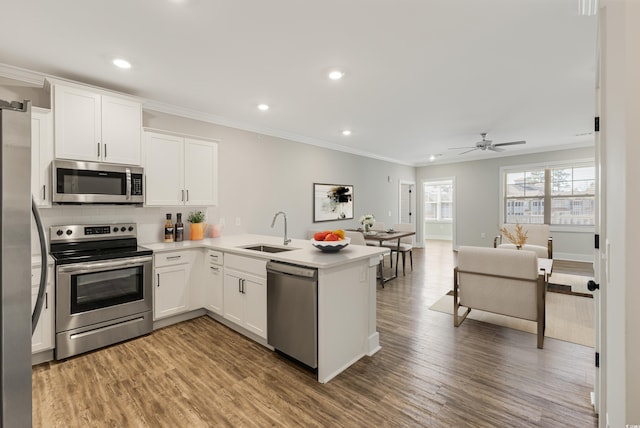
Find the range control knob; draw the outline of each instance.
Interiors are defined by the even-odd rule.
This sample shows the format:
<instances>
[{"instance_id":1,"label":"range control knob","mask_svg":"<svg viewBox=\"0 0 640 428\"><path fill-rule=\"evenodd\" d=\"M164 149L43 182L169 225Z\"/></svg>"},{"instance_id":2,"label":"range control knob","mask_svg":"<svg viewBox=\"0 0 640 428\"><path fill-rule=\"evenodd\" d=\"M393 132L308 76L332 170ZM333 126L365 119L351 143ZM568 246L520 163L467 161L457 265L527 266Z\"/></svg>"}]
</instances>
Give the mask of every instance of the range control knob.
<instances>
[{"instance_id":1,"label":"range control knob","mask_svg":"<svg viewBox=\"0 0 640 428\"><path fill-rule=\"evenodd\" d=\"M60 236L64 233L63 232L61 229L58 229L56 232L57 235Z\"/></svg>"},{"instance_id":2,"label":"range control knob","mask_svg":"<svg viewBox=\"0 0 640 428\"><path fill-rule=\"evenodd\" d=\"M124 226L120 228L121 233L122 232L125 232L126 230L126 229Z\"/></svg>"},{"instance_id":3,"label":"range control knob","mask_svg":"<svg viewBox=\"0 0 640 428\"><path fill-rule=\"evenodd\" d=\"M118 232L119 228L118 230L118 227L114 227L113 230L113 232Z\"/></svg>"},{"instance_id":4,"label":"range control knob","mask_svg":"<svg viewBox=\"0 0 640 428\"><path fill-rule=\"evenodd\" d=\"M71 229L67 229L69 230L66 230L66 233L69 237L72 233L72 230Z\"/></svg>"},{"instance_id":5,"label":"range control knob","mask_svg":"<svg viewBox=\"0 0 640 428\"><path fill-rule=\"evenodd\" d=\"M129 232L132 232L134 230L133 226L129 226L128 229Z\"/></svg>"}]
</instances>

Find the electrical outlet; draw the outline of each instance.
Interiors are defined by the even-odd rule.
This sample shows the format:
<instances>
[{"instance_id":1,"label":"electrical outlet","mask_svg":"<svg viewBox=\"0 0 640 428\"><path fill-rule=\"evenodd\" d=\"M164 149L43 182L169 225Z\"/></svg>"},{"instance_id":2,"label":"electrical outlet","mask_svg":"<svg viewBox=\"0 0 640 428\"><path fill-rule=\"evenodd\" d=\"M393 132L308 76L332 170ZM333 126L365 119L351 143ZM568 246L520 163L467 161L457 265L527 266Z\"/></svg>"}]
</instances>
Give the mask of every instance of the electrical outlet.
<instances>
[{"instance_id":1,"label":"electrical outlet","mask_svg":"<svg viewBox=\"0 0 640 428\"><path fill-rule=\"evenodd\" d=\"M237 226L241 226L241 219L240 217L236 217L235 221L235 225Z\"/></svg>"},{"instance_id":2,"label":"electrical outlet","mask_svg":"<svg viewBox=\"0 0 640 428\"><path fill-rule=\"evenodd\" d=\"M388 216L391 217L392 215L392 213L389 209L388 214Z\"/></svg>"},{"instance_id":3,"label":"electrical outlet","mask_svg":"<svg viewBox=\"0 0 640 428\"><path fill-rule=\"evenodd\" d=\"M480 234L481 238L486 238L486 233L483 232Z\"/></svg>"}]
</instances>

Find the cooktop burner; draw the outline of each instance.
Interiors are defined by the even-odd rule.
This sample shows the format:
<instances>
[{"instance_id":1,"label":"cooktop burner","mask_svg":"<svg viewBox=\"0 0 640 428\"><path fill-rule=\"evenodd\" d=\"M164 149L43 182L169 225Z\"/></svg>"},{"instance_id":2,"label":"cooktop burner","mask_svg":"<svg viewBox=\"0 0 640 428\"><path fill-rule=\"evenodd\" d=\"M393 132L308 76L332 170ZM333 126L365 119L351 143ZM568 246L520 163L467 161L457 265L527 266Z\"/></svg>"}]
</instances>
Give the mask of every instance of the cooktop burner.
<instances>
[{"instance_id":1,"label":"cooktop burner","mask_svg":"<svg viewBox=\"0 0 640 428\"><path fill-rule=\"evenodd\" d=\"M94 261L151 255L152 250L137 246L137 229L135 223L117 223L112 224L72 225L51 226L50 231L50 251L57 264L64 264L88 261Z\"/></svg>"}]
</instances>

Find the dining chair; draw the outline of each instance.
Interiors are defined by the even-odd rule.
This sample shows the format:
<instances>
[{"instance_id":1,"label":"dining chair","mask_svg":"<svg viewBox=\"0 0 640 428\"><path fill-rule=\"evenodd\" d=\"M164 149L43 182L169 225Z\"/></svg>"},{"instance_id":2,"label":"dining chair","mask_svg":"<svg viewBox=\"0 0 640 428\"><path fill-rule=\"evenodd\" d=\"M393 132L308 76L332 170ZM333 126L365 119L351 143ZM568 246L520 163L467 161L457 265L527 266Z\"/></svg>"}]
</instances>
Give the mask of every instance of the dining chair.
<instances>
[{"instance_id":1,"label":"dining chair","mask_svg":"<svg viewBox=\"0 0 640 428\"><path fill-rule=\"evenodd\" d=\"M414 236L408 236L400 239L399 246L397 241L386 241L381 245L391 250L391 268L393 261L393 253L396 252L402 256L403 275L405 275L405 268L406 254L409 253L411 270L413 270L412 255L412 251L414 239ZM393 226L393 230L399 232L410 232L414 231L414 227L412 224L402 223L398 223Z\"/></svg>"}]
</instances>

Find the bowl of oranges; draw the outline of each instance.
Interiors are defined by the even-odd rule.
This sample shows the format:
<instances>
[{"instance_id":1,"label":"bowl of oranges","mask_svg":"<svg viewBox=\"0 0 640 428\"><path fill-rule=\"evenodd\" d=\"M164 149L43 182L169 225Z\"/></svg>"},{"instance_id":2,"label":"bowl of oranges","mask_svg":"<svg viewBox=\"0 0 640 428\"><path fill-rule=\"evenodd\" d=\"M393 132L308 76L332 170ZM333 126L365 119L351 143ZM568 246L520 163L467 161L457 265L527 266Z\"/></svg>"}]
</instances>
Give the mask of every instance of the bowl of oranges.
<instances>
[{"instance_id":1,"label":"bowl of oranges","mask_svg":"<svg viewBox=\"0 0 640 428\"><path fill-rule=\"evenodd\" d=\"M327 230L315 233L311 242L313 246L324 252L337 252L348 245L350 242L350 238L346 237L344 231L340 229L335 230Z\"/></svg>"}]
</instances>

